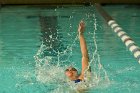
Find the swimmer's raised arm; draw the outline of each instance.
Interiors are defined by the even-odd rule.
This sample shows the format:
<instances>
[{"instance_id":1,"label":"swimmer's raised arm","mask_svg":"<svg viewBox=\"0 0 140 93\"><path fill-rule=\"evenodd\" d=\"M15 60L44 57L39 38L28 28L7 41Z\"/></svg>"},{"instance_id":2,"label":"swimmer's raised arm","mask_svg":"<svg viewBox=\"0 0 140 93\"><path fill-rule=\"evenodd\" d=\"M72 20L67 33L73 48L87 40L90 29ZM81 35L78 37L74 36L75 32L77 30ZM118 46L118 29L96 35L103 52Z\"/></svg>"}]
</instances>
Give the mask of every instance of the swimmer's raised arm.
<instances>
[{"instance_id":1,"label":"swimmer's raised arm","mask_svg":"<svg viewBox=\"0 0 140 93\"><path fill-rule=\"evenodd\" d=\"M84 78L84 72L88 67L89 63L89 59L87 47L86 42L84 38L84 34L83 34L85 29L85 25L83 21L82 20L79 24L78 33L79 31L79 37L81 50L82 56L82 67L81 76L80 74L79 79L83 80Z\"/></svg>"}]
</instances>

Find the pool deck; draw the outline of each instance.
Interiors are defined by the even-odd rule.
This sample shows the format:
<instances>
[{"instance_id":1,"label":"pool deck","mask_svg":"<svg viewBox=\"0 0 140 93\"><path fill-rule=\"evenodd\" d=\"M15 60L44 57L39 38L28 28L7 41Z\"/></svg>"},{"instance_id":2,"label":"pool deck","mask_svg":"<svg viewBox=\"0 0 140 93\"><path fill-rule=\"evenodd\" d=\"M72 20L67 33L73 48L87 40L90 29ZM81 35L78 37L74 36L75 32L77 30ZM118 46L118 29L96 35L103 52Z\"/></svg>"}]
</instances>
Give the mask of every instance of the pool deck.
<instances>
[{"instance_id":1,"label":"pool deck","mask_svg":"<svg viewBox=\"0 0 140 93\"><path fill-rule=\"evenodd\" d=\"M62 4L85 4L89 3L93 4L96 3L109 4L113 4L120 3L118 4L122 3L120 4L124 3L122 4L126 3L129 4L127 3L132 4L140 4L140 0L0 0L0 4L53 4L57 5Z\"/></svg>"}]
</instances>

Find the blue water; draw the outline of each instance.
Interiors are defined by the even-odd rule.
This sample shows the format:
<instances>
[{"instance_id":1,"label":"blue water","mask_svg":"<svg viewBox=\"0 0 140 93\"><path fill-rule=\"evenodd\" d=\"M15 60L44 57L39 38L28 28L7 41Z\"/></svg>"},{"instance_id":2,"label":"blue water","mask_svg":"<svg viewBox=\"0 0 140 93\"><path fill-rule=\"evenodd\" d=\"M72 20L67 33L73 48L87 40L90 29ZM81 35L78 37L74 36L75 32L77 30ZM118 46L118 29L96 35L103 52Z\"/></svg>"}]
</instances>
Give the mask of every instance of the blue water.
<instances>
[{"instance_id":1,"label":"blue water","mask_svg":"<svg viewBox=\"0 0 140 93\"><path fill-rule=\"evenodd\" d=\"M77 30L78 24L81 19L84 19L86 24L86 31L85 36L87 43L89 51L90 59L92 59L92 55L95 49L94 42L94 38L95 38L98 46L98 53L100 56L102 66L108 77L109 77L110 83L102 82L97 85L86 90L81 92L82 93L132 93L139 93L140 81L139 76L140 70L139 65L137 61L117 36L111 29L97 12L93 6L88 7L82 6L44 7L46 6L5 6L0 9L0 93L76 93L76 89L71 89L62 82L61 81L65 80L63 70L65 70L65 66L73 65L80 70L80 66L81 56L79 46L79 42L77 38ZM137 44L140 47L140 35L139 31L140 17L140 11L139 6L121 5L112 5L108 6L104 6L105 10L110 14L133 39ZM39 62L33 58L38 52L42 44L45 45L45 50L39 54L40 59L47 57L45 61L40 61L43 63L37 63ZM38 68L38 64L42 64L43 67L48 61L51 66L45 65L45 67ZM96 34L96 38L93 34L95 27L95 23L97 27ZM100 77L102 79L106 76L102 74ZM37 70L38 71L43 74L38 74Z\"/></svg>"}]
</instances>

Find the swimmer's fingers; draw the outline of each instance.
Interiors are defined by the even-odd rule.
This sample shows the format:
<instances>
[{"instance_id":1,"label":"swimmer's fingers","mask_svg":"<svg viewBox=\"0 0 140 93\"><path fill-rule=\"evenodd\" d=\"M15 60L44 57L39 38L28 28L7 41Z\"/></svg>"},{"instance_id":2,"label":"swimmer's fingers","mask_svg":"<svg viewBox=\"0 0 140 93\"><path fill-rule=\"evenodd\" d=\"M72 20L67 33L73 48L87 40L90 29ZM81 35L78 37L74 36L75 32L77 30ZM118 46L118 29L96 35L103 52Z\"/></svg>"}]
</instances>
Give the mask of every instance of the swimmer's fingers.
<instances>
[{"instance_id":1,"label":"swimmer's fingers","mask_svg":"<svg viewBox=\"0 0 140 93\"><path fill-rule=\"evenodd\" d=\"M79 33L84 32L85 26L85 24L83 20L81 20L79 24L78 32L81 32Z\"/></svg>"}]
</instances>

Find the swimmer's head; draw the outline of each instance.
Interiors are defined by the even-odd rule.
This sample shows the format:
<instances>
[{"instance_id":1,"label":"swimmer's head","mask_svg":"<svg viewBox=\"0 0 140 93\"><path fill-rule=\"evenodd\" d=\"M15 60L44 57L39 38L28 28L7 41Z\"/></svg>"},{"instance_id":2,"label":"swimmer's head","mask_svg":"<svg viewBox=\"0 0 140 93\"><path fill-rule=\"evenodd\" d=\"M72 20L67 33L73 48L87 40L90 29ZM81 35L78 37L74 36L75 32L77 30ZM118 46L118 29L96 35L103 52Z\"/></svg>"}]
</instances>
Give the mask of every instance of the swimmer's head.
<instances>
[{"instance_id":1,"label":"swimmer's head","mask_svg":"<svg viewBox=\"0 0 140 93\"><path fill-rule=\"evenodd\" d=\"M77 77L78 73L77 69L76 69L73 67L68 67L65 71L65 75L69 78Z\"/></svg>"}]
</instances>

